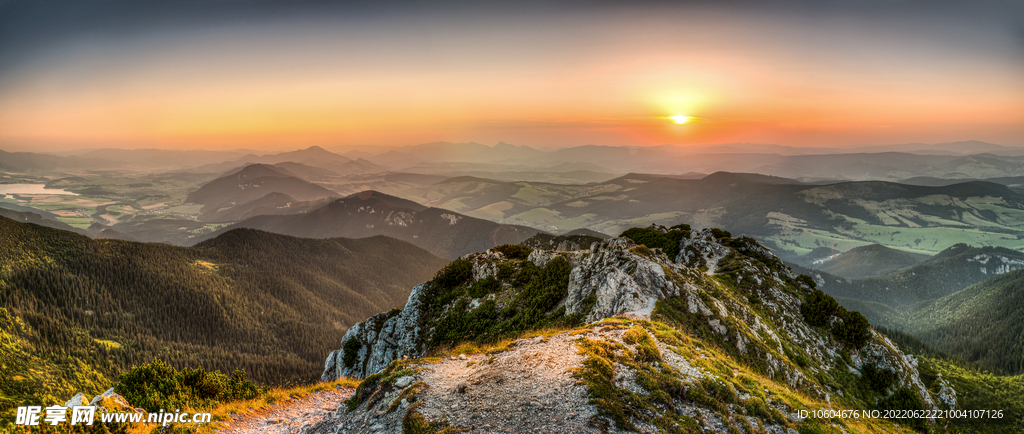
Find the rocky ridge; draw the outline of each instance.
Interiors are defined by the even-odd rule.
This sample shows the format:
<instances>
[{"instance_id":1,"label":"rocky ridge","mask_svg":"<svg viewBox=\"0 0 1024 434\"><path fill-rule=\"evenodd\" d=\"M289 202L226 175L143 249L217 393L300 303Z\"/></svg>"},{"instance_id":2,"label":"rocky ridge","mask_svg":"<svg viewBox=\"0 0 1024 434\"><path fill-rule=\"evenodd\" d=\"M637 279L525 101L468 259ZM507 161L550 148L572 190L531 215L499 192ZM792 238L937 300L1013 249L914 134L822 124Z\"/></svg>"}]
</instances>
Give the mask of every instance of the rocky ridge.
<instances>
[{"instance_id":1,"label":"rocky ridge","mask_svg":"<svg viewBox=\"0 0 1024 434\"><path fill-rule=\"evenodd\" d=\"M329 380L345 376L367 378L350 403L309 432L400 432L411 425L460 427L485 432L518 432L539 427L551 432L620 431L661 432L685 425L719 433L737 427L758 426L769 432L785 432L805 422L796 413L797 408L870 408L895 396L918 402L922 408L941 408L948 404L920 381L915 360L872 329L865 343L853 348L834 331L849 319L834 315L827 326L810 326L800 313L814 282L794 275L768 250L746 237L733 238L721 230L696 231L681 242L679 255L673 259L623 237L592 244L591 249L570 252L501 248L463 257L438 274L436 279L415 287L404 309L379 314L351 328L342 340L342 348L328 355L322 379ZM522 296L537 293L536 280L552 280L541 315L533 313L534 322L515 332L552 327L566 331L515 341L501 348L502 340L514 336L508 324L524 324L519 312L536 307L522 301L539 299ZM424 358L460 343L450 335L485 345L499 343L498 349L453 359ZM705 402L688 390L720 390L716 402ZM549 388L559 399L535 398ZM858 431L857 423L841 421L846 430ZM532 384L530 378L550 378L550 383ZM666 412L664 418L650 416L651 412ZM599 366L602 360L611 366L607 372Z\"/></svg>"}]
</instances>

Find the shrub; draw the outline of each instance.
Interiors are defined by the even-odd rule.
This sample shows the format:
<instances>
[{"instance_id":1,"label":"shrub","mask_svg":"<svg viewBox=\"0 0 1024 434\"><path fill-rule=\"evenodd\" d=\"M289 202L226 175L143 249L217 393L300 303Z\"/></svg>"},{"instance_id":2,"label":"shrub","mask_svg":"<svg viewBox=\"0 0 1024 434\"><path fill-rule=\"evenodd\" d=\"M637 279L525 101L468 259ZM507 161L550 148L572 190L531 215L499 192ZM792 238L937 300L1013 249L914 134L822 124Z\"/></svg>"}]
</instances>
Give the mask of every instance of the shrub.
<instances>
[{"instance_id":1,"label":"shrub","mask_svg":"<svg viewBox=\"0 0 1024 434\"><path fill-rule=\"evenodd\" d=\"M526 260L533 251L531 248L519 245L511 244L505 244L493 248L494 251L501 252L507 259L520 260Z\"/></svg>"},{"instance_id":2,"label":"shrub","mask_svg":"<svg viewBox=\"0 0 1024 434\"><path fill-rule=\"evenodd\" d=\"M490 277L480 280L471 285L466 289L470 297L477 298L483 297L492 292L496 292L501 288L501 284L493 277Z\"/></svg>"},{"instance_id":3,"label":"shrub","mask_svg":"<svg viewBox=\"0 0 1024 434\"><path fill-rule=\"evenodd\" d=\"M711 231L713 237L720 241L723 239L732 238L732 236L730 232L717 228L712 228Z\"/></svg>"},{"instance_id":4,"label":"shrub","mask_svg":"<svg viewBox=\"0 0 1024 434\"><path fill-rule=\"evenodd\" d=\"M923 410L926 408L923 401L917 393L907 388L902 388L897 391L888 397L879 401L876 408L880 410ZM905 423L917 430L923 432L927 432L927 419L921 418L897 418L891 419L900 423Z\"/></svg>"},{"instance_id":5,"label":"shrub","mask_svg":"<svg viewBox=\"0 0 1024 434\"><path fill-rule=\"evenodd\" d=\"M563 257L555 257L543 267L538 267L527 261L522 263L520 270L509 280L512 285L521 288L510 301L502 302L501 309L494 300L485 300L475 309L470 309L469 299L464 297L454 301L453 305L433 324L423 324L427 327L436 327L428 346L453 345L468 341L483 343L494 342L502 338L514 336L524 331L556 325L575 325L581 318L564 316L564 308L552 311L567 294L571 265ZM483 294L487 291L497 291L500 287L496 280L483 279L467 289L471 296Z\"/></svg>"},{"instance_id":6,"label":"shrub","mask_svg":"<svg viewBox=\"0 0 1024 434\"><path fill-rule=\"evenodd\" d=\"M449 289L457 287L472 277L472 262L464 258L460 258L453 261L447 265L437 273L431 282L432 286L436 286L443 289Z\"/></svg>"},{"instance_id":7,"label":"shrub","mask_svg":"<svg viewBox=\"0 0 1024 434\"><path fill-rule=\"evenodd\" d=\"M672 260L678 255L680 250L679 246L682 240L689 237L689 230L675 229L665 233L655 229L647 228L632 228L623 232L620 236L628 238L639 244L652 248L661 248ZM672 227L674 228L687 225L680 225Z\"/></svg>"},{"instance_id":8,"label":"shrub","mask_svg":"<svg viewBox=\"0 0 1024 434\"><path fill-rule=\"evenodd\" d=\"M817 287L817 284L811 276L802 274L797 277L797 281L802 284L814 289Z\"/></svg>"},{"instance_id":9,"label":"shrub","mask_svg":"<svg viewBox=\"0 0 1024 434\"><path fill-rule=\"evenodd\" d=\"M841 322L837 322L833 327L832 331L836 338L847 345L852 348L860 348L866 345L870 341L871 335L869 321L860 312L854 311L850 311L845 314Z\"/></svg>"},{"instance_id":10,"label":"shrub","mask_svg":"<svg viewBox=\"0 0 1024 434\"><path fill-rule=\"evenodd\" d=\"M883 393L896 382L897 378L896 374L892 370L884 369L879 369L876 365L868 363L862 366L861 371L862 377L862 381L872 390L879 393Z\"/></svg>"},{"instance_id":11,"label":"shrub","mask_svg":"<svg viewBox=\"0 0 1024 434\"><path fill-rule=\"evenodd\" d=\"M355 338L350 338L343 343L343 357L342 361L347 368L352 369L354 366L358 357L358 353L362 347L361 341Z\"/></svg>"},{"instance_id":12,"label":"shrub","mask_svg":"<svg viewBox=\"0 0 1024 434\"><path fill-rule=\"evenodd\" d=\"M831 316L838 312L839 306L834 298L820 290L814 289L804 300L800 307L801 313L807 323L813 326L819 327L827 325Z\"/></svg>"},{"instance_id":13,"label":"shrub","mask_svg":"<svg viewBox=\"0 0 1024 434\"><path fill-rule=\"evenodd\" d=\"M472 278L473 269L471 260L460 258L451 262L438 272L432 280L425 285L421 298L425 302L424 310L430 312L454 301L465 293L466 288L461 285Z\"/></svg>"},{"instance_id":14,"label":"shrub","mask_svg":"<svg viewBox=\"0 0 1024 434\"><path fill-rule=\"evenodd\" d=\"M115 391L125 397L129 402L150 412L190 408L195 409L208 409L220 403L257 398L267 390L247 381L244 370L235 370L230 378L217 371L209 373L201 368L185 368L179 371L158 359L150 363L134 367L128 372L120 375L120 381L115 387Z\"/></svg>"}]
</instances>

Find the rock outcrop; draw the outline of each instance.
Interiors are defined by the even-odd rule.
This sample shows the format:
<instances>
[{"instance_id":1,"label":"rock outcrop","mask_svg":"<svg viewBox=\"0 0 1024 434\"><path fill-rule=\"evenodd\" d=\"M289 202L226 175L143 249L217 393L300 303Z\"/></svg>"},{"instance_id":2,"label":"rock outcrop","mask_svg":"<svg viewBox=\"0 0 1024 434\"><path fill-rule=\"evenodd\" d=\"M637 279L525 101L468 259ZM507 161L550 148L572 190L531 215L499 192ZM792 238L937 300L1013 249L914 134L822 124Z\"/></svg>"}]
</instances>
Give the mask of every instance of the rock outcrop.
<instances>
[{"instance_id":1,"label":"rock outcrop","mask_svg":"<svg viewBox=\"0 0 1024 434\"><path fill-rule=\"evenodd\" d=\"M500 428L487 417L477 422L466 408L501 403L494 391L515 386L498 382L487 386L473 378L490 376L486 363L501 361L501 371L522 373L501 381L523 382L534 376L548 375L547 367L527 362L527 355L510 356L520 345L541 345L534 340L520 340L492 356L478 355L452 362L420 362L421 357L437 353L439 346L457 344L459 339L493 342L476 333L550 327L574 330L543 338L561 344L562 358L572 361L570 369L584 385L593 380L584 373L603 365L585 364L579 354L610 358L610 386L620 394L658 394L652 387L669 387L651 380L656 372L703 389L726 383L743 400L773 400L763 392L770 387L783 387L830 406L836 395L856 400L869 398L848 396L851 384L870 372L892 380L870 394L875 401L904 390L918 397L924 408L938 408L937 401L920 380L915 359L902 353L892 342L869 328L864 341L848 341L840 331L854 317L837 314L824 326L812 326L803 319L801 306L811 293L811 278L797 278L775 255L748 237L732 237L723 231L702 230L681 241L677 259L623 237L592 244L588 250L514 252L519 259L510 259L500 251L469 255L449 265L435 280L415 287L404 309L379 314L351 328L342 341L342 347L329 355L322 378L327 381L344 376L372 378L367 387L377 387L380 395L364 391L355 398L356 413L339 411L332 426L342 423L356 432L400 432L405 417L390 415L397 408L454 426ZM723 414L720 407L700 403L683 393L673 400L678 417L695 421L706 430L722 432L740 422L736 412ZM654 423L637 413L630 422L618 419L592 401L575 403L562 412L586 415L599 424ZM747 417L755 425L774 433L799 423L792 404L776 400L774 405L786 418ZM501 425L503 431L546 427L552 432L578 432L570 419L552 416L561 425ZM748 371L772 383L750 390L738 381ZM381 384L382 378L395 379L396 361L413 376L396 383ZM452 397L467 390L479 390L477 400ZM545 300L558 297L541 310L523 300ZM622 347L614 352L585 353L595 346ZM450 376L462 378L467 387L451 384ZM956 392L946 391L940 399L945 403ZM609 391L589 388L589 396ZM410 399L415 393L422 399L416 405ZM711 366L732 366L731 372Z\"/></svg>"},{"instance_id":2,"label":"rock outcrop","mask_svg":"<svg viewBox=\"0 0 1024 434\"><path fill-rule=\"evenodd\" d=\"M77 406L91 406L103 409L117 411L124 411L143 412L143 410L135 408L122 396L114 391L113 386L102 393L93 397L90 401L86 401L86 395L80 392L64 403L64 407L70 408Z\"/></svg>"}]
</instances>

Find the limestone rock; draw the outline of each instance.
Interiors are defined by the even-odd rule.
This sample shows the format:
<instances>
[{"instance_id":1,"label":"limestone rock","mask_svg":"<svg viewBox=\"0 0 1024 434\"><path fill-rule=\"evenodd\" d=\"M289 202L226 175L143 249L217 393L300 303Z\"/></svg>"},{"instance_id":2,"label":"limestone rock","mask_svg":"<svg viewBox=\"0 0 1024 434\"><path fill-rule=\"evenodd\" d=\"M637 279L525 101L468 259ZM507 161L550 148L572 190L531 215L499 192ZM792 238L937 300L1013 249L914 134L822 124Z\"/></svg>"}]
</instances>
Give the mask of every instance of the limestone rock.
<instances>
[{"instance_id":1,"label":"limestone rock","mask_svg":"<svg viewBox=\"0 0 1024 434\"><path fill-rule=\"evenodd\" d=\"M84 393L79 392L64 404L64 407L71 408L77 406L84 406L89 404L85 397Z\"/></svg>"},{"instance_id":2,"label":"limestone rock","mask_svg":"<svg viewBox=\"0 0 1024 434\"><path fill-rule=\"evenodd\" d=\"M710 229L706 229L699 231L692 231L689 239L682 240L680 247L680 252L676 258L676 262L687 267L694 268L706 268L709 274L714 274L719 260L724 257L729 253L729 248L720 244L715 238Z\"/></svg>"},{"instance_id":3,"label":"limestone rock","mask_svg":"<svg viewBox=\"0 0 1024 434\"><path fill-rule=\"evenodd\" d=\"M680 295L680 290L676 285L666 279L662 266L655 262L647 260L630 250L637 245L627 238L618 238L602 242L595 254L588 255L570 274L569 289L565 303L567 315L589 311L585 321L590 322L617 315L622 315L649 318L657 300L667 297Z\"/></svg>"},{"instance_id":4,"label":"limestone rock","mask_svg":"<svg viewBox=\"0 0 1024 434\"><path fill-rule=\"evenodd\" d=\"M90 406L97 406L112 409L122 409L132 411L134 411L133 406L123 397L115 392L113 387L103 393L94 397L89 403Z\"/></svg>"}]
</instances>

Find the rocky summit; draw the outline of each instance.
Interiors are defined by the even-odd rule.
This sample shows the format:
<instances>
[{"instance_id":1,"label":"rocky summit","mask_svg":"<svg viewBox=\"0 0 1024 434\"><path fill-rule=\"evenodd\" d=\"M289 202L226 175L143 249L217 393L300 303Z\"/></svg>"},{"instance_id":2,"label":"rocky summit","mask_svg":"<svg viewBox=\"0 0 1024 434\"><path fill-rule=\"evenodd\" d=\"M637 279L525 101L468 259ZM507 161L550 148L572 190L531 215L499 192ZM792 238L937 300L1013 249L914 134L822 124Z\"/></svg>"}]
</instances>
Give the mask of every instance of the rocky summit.
<instances>
[{"instance_id":1,"label":"rocky summit","mask_svg":"<svg viewBox=\"0 0 1024 434\"><path fill-rule=\"evenodd\" d=\"M776 256L753 240L712 229L685 233L674 258L625 237L595 242L587 249L570 251L538 250L510 244L456 259L431 280L414 288L404 308L378 314L350 328L338 348L327 357L322 379L364 378L346 405L303 431L311 433L418 432L718 432L722 433L905 432L927 429L928 418L889 420L879 417L814 417L819 410L943 410L955 393L946 383L923 384L913 359L868 326L860 313L847 311L818 289L811 277L794 275Z\"/></svg>"}]
</instances>

